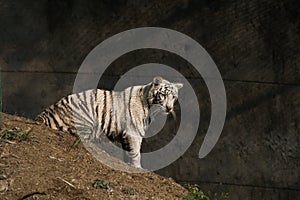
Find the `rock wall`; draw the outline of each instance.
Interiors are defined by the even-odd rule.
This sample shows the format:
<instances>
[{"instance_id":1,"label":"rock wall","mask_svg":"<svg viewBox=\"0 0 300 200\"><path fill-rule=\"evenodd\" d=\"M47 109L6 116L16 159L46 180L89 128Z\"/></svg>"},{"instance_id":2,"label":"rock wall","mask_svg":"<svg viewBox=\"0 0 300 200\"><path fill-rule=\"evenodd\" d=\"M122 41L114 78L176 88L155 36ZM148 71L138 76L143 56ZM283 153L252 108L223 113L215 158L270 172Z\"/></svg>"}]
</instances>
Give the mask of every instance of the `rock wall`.
<instances>
[{"instance_id":1,"label":"rock wall","mask_svg":"<svg viewBox=\"0 0 300 200\"><path fill-rule=\"evenodd\" d=\"M188 182L200 184L204 190L219 191L229 191L231 199L296 199L300 193L300 124L300 54L299 50L300 40L300 4L297 0L231 1L211 1L181 0L152 1L142 0L92 1L68 0L63 2L58 0L24 1L11 1L1 0L0 5L0 62L2 77L3 111L32 118L46 107L71 92L77 71L87 54L98 44L109 37L129 29L148 26L163 27L179 31L191 37L201 44L211 56L218 67L223 78L227 94L227 117L221 137L214 149L208 156L200 160L197 156L208 126L210 117L210 101L208 91L201 77L195 74L188 62L169 52L150 49L131 52L117 59L112 65L112 70L106 71L99 87L110 89L127 69L145 63L156 62L176 67L184 74L196 91L199 99L201 114L200 126L196 139L186 153L171 165L158 171L159 174L172 177L182 183ZM158 142L158 138L148 139L143 146L143 152L157 148L170 139L170 134L162 142Z\"/></svg>"}]
</instances>

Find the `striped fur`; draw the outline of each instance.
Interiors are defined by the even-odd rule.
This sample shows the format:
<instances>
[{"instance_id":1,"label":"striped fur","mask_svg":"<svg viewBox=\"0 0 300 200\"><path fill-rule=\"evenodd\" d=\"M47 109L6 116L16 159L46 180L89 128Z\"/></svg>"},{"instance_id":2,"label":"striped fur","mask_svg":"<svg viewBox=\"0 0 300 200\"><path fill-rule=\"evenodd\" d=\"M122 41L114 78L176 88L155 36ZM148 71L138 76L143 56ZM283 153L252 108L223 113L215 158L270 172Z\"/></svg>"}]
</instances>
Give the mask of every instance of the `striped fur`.
<instances>
[{"instance_id":1,"label":"striped fur","mask_svg":"<svg viewBox=\"0 0 300 200\"><path fill-rule=\"evenodd\" d=\"M158 108L163 111L169 113L173 112L174 103L178 97L178 89L182 87L182 83L172 83L160 77L155 77L152 83L145 85L130 87L121 92L95 89L85 91L65 97L60 100L56 103L52 105L37 116L36 121L53 129L60 130L74 134L85 134L84 139L99 139L102 132L112 141L120 141L123 149L128 152L128 159L129 163L137 167L141 167L140 160L140 150L142 139L153 115L159 109L149 109L152 108Z\"/></svg>"}]
</instances>

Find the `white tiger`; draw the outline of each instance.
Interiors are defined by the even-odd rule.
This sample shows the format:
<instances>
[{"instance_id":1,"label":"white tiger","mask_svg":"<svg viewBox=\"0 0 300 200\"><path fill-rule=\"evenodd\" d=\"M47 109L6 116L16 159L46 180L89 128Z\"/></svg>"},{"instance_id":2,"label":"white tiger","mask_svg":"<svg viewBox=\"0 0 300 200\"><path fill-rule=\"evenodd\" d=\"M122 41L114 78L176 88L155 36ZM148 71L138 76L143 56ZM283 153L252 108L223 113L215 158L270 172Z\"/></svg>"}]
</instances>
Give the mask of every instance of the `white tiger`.
<instances>
[{"instance_id":1,"label":"white tiger","mask_svg":"<svg viewBox=\"0 0 300 200\"><path fill-rule=\"evenodd\" d=\"M53 129L60 130L76 134L83 131L88 132L93 139L97 139L103 132L112 141L120 141L124 150L128 152L128 160L130 164L141 169L141 158L140 151L142 140L151 120L152 112L151 108L156 107L160 110L167 113L173 113L174 104L178 97L178 90L184 85L181 83L172 83L160 77L155 77L151 83L145 85L129 87L123 91L112 91L97 89L93 89L70 95L61 99L56 103L52 105L37 116L36 121L46 125Z\"/></svg>"}]
</instances>

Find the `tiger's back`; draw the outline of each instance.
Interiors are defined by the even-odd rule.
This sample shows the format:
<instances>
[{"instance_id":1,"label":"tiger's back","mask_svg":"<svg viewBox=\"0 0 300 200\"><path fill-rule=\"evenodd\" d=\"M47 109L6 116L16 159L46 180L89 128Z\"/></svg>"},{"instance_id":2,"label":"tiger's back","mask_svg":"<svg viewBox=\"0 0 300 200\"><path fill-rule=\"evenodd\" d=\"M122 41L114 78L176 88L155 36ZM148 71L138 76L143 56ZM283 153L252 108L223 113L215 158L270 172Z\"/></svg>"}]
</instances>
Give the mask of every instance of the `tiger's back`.
<instances>
[{"instance_id":1,"label":"tiger's back","mask_svg":"<svg viewBox=\"0 0 300 200\"><path fill-rule=\"evenodd\" d=\"M112 139L122 133L125 129L129 131L132 129L140 129L144 130L147 125L144 119L148 114L147 104L143 97L143 86L134 86L120 92L96 89L84 91L76 94L73 94L63 98L56 103L52 105L37 116L36 121L57 130L61 130L72 134L84 131L94 136L92 137L99 137L100 133L105 133L108 137L112 137Z\"/></svg>"}]
</instances>

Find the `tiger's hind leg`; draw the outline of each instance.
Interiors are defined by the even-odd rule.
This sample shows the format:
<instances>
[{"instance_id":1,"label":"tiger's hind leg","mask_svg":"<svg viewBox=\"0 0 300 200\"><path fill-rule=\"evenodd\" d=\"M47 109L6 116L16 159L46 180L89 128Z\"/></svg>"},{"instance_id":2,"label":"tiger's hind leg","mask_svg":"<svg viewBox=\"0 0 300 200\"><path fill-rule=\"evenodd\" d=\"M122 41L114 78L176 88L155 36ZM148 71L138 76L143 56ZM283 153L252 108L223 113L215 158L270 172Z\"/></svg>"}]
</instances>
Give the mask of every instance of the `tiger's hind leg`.
<instances>
[{"instance_id":1,"label":"tiger's hind leg","mask_svg":"<svg viewBox=\"0 0 300 200\"><path fill-rule=\"evenodd\" d=\"M124 134L123 132L122 141L121 139L122 148L126 151L124 155L124 161L129 164L135 166L133 167L141 168L141 156L140 152L142 140L142 137L134 136L131 135L125 132Z\"/></svg>"}]
</instances>

